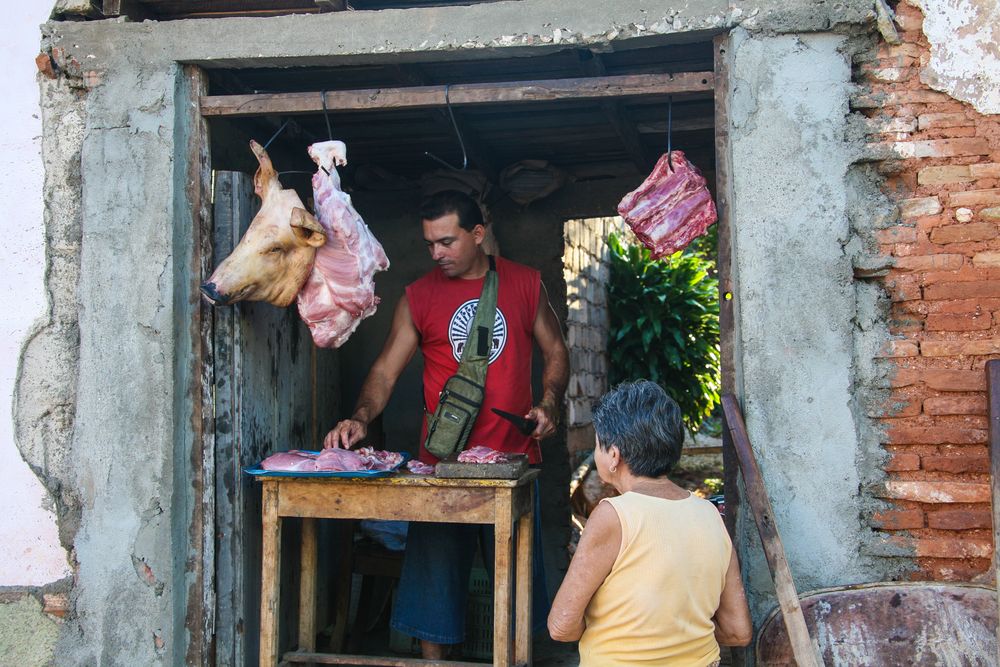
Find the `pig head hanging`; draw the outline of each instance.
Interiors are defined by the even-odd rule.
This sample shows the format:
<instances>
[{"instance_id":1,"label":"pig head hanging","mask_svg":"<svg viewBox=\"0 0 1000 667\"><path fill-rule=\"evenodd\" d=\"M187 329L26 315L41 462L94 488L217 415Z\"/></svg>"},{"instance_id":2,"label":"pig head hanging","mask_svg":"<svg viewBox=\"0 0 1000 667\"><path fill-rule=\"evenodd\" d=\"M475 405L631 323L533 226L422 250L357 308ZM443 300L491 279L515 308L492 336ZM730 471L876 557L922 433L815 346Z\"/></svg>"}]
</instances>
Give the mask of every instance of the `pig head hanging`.
<instances>
[{"instance_id":1,"label":"pig head hanging","mask_svg":"<svg viewBox=\"0 0 1000 667\"><path fill-rule=\"evenodd\" d=\"M323 226L307 210L295 190L282 188L267 152L254 140L249 144L260 165L254 177L255 192L261 198L261 207L240 242L200 288L204 296L212 305L223 305L243 301L265 301L280 308L292 303L312 271L317 249L325 244L327 236Z\"/></svg>"}]
</instances>

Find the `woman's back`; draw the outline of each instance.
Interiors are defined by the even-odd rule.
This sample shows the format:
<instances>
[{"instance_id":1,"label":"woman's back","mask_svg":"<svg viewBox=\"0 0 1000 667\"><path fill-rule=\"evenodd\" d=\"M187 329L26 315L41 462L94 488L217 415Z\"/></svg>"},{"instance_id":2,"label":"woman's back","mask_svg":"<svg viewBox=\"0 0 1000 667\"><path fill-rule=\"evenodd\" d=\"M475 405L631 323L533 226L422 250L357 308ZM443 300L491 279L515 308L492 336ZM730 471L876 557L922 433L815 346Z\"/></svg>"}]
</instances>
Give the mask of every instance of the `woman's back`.
<instances>
[{"instance_id":1,"label":"woman's back","mask_svg":"<svg viewBox=\"0 0 1000 667\"><path fill-rule=\"evenodd\" d=\"M621 525L621 547L609 574L585 610L586 629L580 640L581 667L607 667L645 665L689 665L698 667L711 664L720 657L712 619L718 607L732 553L732 546L718 512L712 504L693 495L681 500L672 500L628 491L624 495L604 500L614 507Z\"/></svg>"}]
</instances>

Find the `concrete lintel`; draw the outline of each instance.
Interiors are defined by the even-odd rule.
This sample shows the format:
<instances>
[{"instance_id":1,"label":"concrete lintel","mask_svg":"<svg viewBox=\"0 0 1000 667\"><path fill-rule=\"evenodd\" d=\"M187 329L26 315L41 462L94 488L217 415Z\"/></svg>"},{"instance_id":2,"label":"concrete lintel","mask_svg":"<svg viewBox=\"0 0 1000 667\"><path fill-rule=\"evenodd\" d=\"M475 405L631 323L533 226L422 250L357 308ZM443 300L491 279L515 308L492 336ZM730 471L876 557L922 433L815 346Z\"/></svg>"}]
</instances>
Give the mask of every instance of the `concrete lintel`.
<instances>
[{"instance_id":1,"label":"concrete lintel","mask_svg":"<svg viewBox=\"0 0 1000 667\"><path fill-rule=\"evenodd\" d=\"M100 68L118 55L147 62L177 61L211 67L292 66L343 64L394 54L425 54L428 59L441 59L441 53L460 53L462 58L495 57L498 50L511 54L584 45L605 49L642 46L642 40L688 41L694 32L709 35L743 24L747 29L780 32L827 30L833 26L874 20L871 4L857 0L829 6L806 2L696 0L677 7L649 0L621 0L615 3L594 0L566 3L561 0L537 0L533 2L496 2L470 6L437 7L255 18L232 18L133 23L116 21L50 22L43 27L51 46L60 46L86 67Z\"/></svg>"}]
</instances>

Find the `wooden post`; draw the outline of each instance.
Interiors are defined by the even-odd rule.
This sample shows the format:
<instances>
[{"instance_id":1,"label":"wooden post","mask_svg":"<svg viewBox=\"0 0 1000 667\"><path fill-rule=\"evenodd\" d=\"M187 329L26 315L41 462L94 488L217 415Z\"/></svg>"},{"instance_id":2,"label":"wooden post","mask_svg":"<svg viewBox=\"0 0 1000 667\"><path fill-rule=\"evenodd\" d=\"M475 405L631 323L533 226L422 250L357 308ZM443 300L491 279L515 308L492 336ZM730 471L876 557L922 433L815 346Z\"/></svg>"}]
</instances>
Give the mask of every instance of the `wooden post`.
<instances>
[{"instance_id":1,"label":"wooden post","mask_svg":"<svg viewBox=\"0 0 1000 667\"><path fill-rule=\"evenodd\" d=\"M811 639L799 601L791 571L788 565L774 518L772 509L757 462L753 454L740 407L733 395L727 393L721 398L726 423L738 457L745 484L747 499L753 511L767 561L774 583L781 612L792 646L793 654L799 667L819 667L822 663L817 656L817 651Z\"/></svg>"},{"instance_id":2,"label":"wooden post","mask_svg":"<svg viewBox=\"0 0 1000 667\"><path fill-rule=\"evenodd\" d=\"M1000 592L1000 560L997 553L997 546L1000 542L1000 360L988 360L985 367L987 383L988 409L988 427L989 447L991 463L991 491L993 530L993 562L995 573L995 589ZM998 665L1000 665L1000 594L998 594L998 614L997 637Z\"/></svg>"},{"instance_id":3,"label":"wooden post","mask_svg":"<svg viewBox=\"0 0 1000 667\"><path fill-rule=\"evenodd\" d=\"M263 482L262 535L261 615L260 651L259 667L276 667L278 658L278 630L280 597L279 592L281 560L281 518L278 514L278 488L277 481L273 479Z\"/></svg>"},{"instance_id":4,"label":"wooden post","mask_svg":"<svg viewBox=\"0 0 1000 667\"><path fill-rule=\"evenodd\" d=\"M495 496L495 561L494 576L495 580L494 601L494 641L493 662L494 666L508 667L511 663L511 644L510 637L511 615L512 572L514 561L512 534L513 515L512 506L512 489L497 489Z\"/></svg>"},{"instance_id":5,"label":"wooden post","mask_svg":"<svg viewBox=\"0 0 1000 667\"><path fill-rule=\"evenodd\" d=\"M299 638L298 642L299 650L310 652L315 651L316 627L316 592L317 570L317 520L312 518L303 518L302 523L301 549L300 593L299 608Z\"/></svg>"},{"instance_id":6,"label":"wooden post","mask_svg":"<svg viewBox=\"0 0 1000 667\"><path fill-rule=\"evenodd\" d=\"M528 496L528 510L519 517L517 528L516 557L515 614L515 663L519 665L531 665L532 631L532 601L533 573L532 550L534 531L534 482L515 490L520 494Z\"/></svg>"}]
</instances>

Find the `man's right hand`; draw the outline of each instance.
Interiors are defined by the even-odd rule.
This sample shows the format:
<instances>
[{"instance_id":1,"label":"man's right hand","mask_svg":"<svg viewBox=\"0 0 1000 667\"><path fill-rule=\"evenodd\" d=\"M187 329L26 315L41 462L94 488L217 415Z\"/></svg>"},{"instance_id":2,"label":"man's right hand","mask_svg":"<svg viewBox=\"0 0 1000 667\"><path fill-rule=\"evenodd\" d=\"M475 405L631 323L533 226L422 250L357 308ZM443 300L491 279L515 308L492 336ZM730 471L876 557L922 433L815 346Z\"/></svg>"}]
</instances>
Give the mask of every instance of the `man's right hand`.
<instances>
[{"instance_id":1,"label":"man's right hand","mask_svg":"<svg viewBox=\"0 0 1000 667\"><path fill-rule=\"evenodd\" d=\"M353 419L347 419L339 422L326 436L324 440L324 448L342 448L349 449L364 438L367 434L367 424L361 421Z\"/></svg>"}]
</instances>

